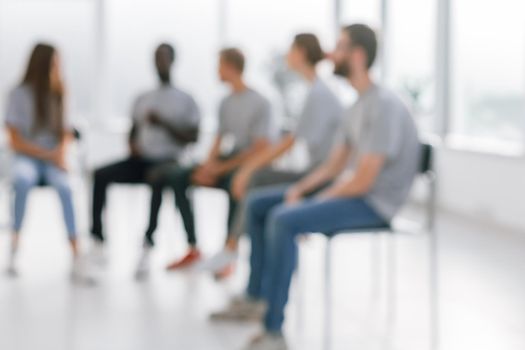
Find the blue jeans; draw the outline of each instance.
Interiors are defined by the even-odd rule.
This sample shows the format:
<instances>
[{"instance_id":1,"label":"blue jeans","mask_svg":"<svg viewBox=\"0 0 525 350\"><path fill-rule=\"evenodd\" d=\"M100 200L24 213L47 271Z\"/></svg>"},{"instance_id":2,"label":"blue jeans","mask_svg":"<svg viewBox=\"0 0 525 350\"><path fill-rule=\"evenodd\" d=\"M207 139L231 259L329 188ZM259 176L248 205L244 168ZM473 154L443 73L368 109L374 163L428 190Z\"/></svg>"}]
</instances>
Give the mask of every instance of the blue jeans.
<instances>
[{"instance_id":1,"label":"blue jeans","mask_svg":"<svg viewBox=\"0 0 525 350\"><path fill-rule=\"evenodd\" d=\"M341 230L362 228L381 227L387 226L387 222L379 215L361 198L345 198L330 200L307 199L303 202L295 205L287 205L283 203L287 186L279 186L250 192L247 199L247 225L252 247L250 261L251 269L247 293L251 298L264 300L269 304L264 323L267 331L277 333L281 332L284 316L284 310L287 303L290 284L297 261L297 245L295 239L299 234L317 232L328 234L334 234Z\"/></svg>"},{"instance_id":2,"label":"blue jeans","mask_svg":"<svg viewBox=\"0 0 525 350\"><path fill-rule=\"evenodd\" d=\"M28 195L31 189L39 184L41 181L57 190L61 202L67 230L68 234L70 238L75 238L76 234L76 228L71 189L69 183L67 173L51 164L31 157L21 155L17 155L14 162L13 177L13 183L15 194L13 230L17 233L20 231L25 213L26 204Z\"/></svg>"}]
</instances>

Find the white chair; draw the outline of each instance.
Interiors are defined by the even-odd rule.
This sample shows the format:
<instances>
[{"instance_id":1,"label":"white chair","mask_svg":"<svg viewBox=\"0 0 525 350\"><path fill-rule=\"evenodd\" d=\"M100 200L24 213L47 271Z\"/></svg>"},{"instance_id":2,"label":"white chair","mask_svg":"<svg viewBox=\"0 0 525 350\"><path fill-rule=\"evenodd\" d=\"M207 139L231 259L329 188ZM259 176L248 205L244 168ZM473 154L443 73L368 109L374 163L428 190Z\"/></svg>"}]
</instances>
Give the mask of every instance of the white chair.
<instances>
[{"instance_id":1,"label":"white chair","mask_svg":"<svg viewBox=\"0 0 525 350\"><path fill-rule=\"evenodd\" d=\"M428 246L429 254L429 285L430 293L429 302L431 349L434 350L438 348L439 321L438 308L438 265L437 236L435 230L435 221L437 180L434 165L434 147L429 144L422 144L422 155L419 178L426 182L428 190L425 202L425 222L418 229L419 233L428 233L429 242ZM379 234L384 233L389 234L387 264L387 286L388 290L387 301L387 321L390 326L393 322L395 317L396 291L396 263L395 235L406 232L392 225L379 227L361 229L341 230L337 232L330 232L324 233L327 238L325 251L324 316L323 342L325 350L330 350L332 346L332 253L332 246L336 237L346 237L342 234L356 233L363 234ZM373 265L372 271L377 275L372 278L380 278L379 268L380 252L377 246L372 251L371 261ZM298 306L298 319L302 317L302 307ZM374 285L373 290L377 289L379 282L373 280Z\"/></svg>"}]
</instances>

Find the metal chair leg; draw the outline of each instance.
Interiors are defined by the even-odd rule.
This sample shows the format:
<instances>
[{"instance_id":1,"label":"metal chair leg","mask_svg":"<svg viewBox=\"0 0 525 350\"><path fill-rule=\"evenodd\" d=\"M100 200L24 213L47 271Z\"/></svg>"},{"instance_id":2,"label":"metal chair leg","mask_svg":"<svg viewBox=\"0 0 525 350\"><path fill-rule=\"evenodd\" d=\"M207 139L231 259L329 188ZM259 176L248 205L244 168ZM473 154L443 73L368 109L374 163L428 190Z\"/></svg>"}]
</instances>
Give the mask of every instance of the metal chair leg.
<instances>
[{"instance_id":1,"label":"metal chair leg","mask_svg":"<svg viewBox=\"0 0 525 350\"><path fill-rule=\"evenodd\" d=\"M429 320L430 342L430 350L436 350L439 348L440 332L439 298L439 276L438 243L438 237L436 229L436 215L437 199L438 183L435 171L428 174L429 178L429 198L427 206L427 215L428 219L427 226L428 233L429 255Z\"/></svg>"},{"instance_id":2,"label":"metal chair leg","mask_svg":"<svg viewBox=\"0 0 525 350\"><path fill-rule=\"evenodd\" d=\"M325 252L325 273L324 304L325 308L324 313L324 350L331 350L332 346L332 293L331 282L332 284L331 267L332 250L331 243L332 239L327 237Z\"/></svg>"},{"instance_id":3,"label":"metal chair leg","mask_svg":"<svg viewBox=\"0 0 525 350\"><path fill-rule=\"evenodd\" d=\"M298 243L297 260L297 264L295 274L296 298L296 329L299 334L304 328L304 311L303 313L304 307L304 284L303 275L301 269L301 245L299 241Z\"/></svg>"},{"instance_id":4,"label":"metal chair leg","mask_svg":"<svg viewBox=\"0 0 525 350\"><path fill-rule=\"evenodd\" d=\"M376 234L369 235L370 241L370 291L372 298L373 302L377 302L380 300L382 275L382 271L381 267L382 265L381 260L382 256L381 251L381 242L378 238Z\"/></svg>"},{"instance_id":5,"label":"metal chair leg","mask_svg":"<svg viewBox=\"0 0 525 350\"><path fill-rule=\"evenodd\" d=\"M429 313L430 349L433 350L437 350L440 346L439 342L440 332L439 323L440 319L439 310L439 282L438 249L438 244L437 235L433 229L429 234L429 285L430 289L429 294Z\"/></svg>"},{"instance_id":6,"label":"metal chair leg","mask_svg":"<svg viewBox=\"0 0 525 350\"><path fill-rule=\"evenodd\" d=\"M397 303L397 256L396 237L395 233L390 233L388 238L387 279L387 284L386 317L388 333L389 340L391 340L393 335L393 328L396 319Z\"/></svg>"}]
</instances>

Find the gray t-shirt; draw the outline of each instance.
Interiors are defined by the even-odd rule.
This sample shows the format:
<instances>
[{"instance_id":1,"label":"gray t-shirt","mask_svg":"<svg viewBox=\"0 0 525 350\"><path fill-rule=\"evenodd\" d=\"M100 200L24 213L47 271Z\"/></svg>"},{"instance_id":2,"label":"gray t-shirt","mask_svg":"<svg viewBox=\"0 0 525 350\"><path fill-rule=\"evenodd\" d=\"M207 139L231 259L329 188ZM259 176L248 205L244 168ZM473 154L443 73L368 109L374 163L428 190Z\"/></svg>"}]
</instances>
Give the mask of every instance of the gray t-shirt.
<instances>
[{"instance_id":1,"label":"gray t-shirt","mask_svg":"<svg viewBox=\"0 0 525 350\"><path fill-rule=\"evenodd\" d=\"M341 103L335 95L325 83L320 79L316 79L310 89L306 98L305 103L300 116L295 126L291 131L299 143L304 142L306 146L309 158L308 167L316 166L326 160L334 144L335 137L343 119L344 111Z\"/></svg>"},{"instance_id":2,"label":"gray t-shirt","mask_svg":"<svg viewBox=\"0 0 525 350\"><path fill-rule=\"evenodd\" d=\"M35 100L33 91L31 87L27 85L20 85L11 91L8 98L5 120L6 125L17 130L24 139L45 149L52 149L57 146L59 141L57 133L50 128L44 128L34 129L35 115ZM64 116L64 128L69 130L70 126L65 115Z\"/></svg>"},{"instance_id":3,"label":"gray t-shirt","mask_svg":"<svg viewBox=\"0 0 525 350\"><path fill-rule=\"evenodd\" d=\"M139 149L144 157L152 159L177 159L182 153L184 146L175 140L165 128L153 125L146 120L150 112L155 112L161 118L170 123L175 127L182 129L187 128L194 128L198 126L200 121L200 112L193 98L188 94L172 86L162 86L150 92L144 93L137 98L134 105L132 114L133 120L137 127L137 140Z\"/></svg>"},{"instance_id":4,"label":"gray t-shirt","mask_svg":"<svg viewBox=\"0 0 525 350\"><path fill-rule=\"evenodd\" d=\"M224 143L229 143L227 153L230 154L235 154L249 147L256 139L270 139L275 135L274 126L272 122L271 108L268 100L260 94L252 89L248 89L240 93L233 93L224 98L221 103L219 110L219 120L218 135L223 138Z\"/></svg>"},{"instance_id":5,"label":"gray t-shirt","mask_svg":"<svg viewBox=\"0 0 525 350\"><path fill-rule=\"evenodd\" d=\"M370 192L365 195L365 199L385 220L391 220L405 202L409 194L414 178L418 172L421 148L416 127L412 117L404 103L393 93L393 92L373 84L350 109L345 119L345 125L338 139L352 148L352 159L349 163L348 168L355 168L361 157L368 154L377 154L386 156L386 160Z\"/></svg>"}]
</instances>

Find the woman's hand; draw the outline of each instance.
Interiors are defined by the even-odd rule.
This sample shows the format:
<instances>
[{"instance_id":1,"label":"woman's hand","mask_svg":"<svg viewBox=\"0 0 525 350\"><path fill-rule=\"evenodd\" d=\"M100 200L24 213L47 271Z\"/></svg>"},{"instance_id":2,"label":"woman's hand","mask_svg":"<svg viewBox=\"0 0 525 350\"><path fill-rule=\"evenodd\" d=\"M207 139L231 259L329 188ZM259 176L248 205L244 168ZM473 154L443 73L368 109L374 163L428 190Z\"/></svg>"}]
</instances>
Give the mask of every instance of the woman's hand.
<instances>
[{"instance_id":1,"label":"woman's hand","mask_svg":"<svg viewBox=\"0 0 525 350\"><path fill-rule=\"evenodd\" d=\"M296 186L291 186L287 191L285 196L285 200L286 204L291 204L289 205L295 204L301 202L304 196L304 195L300 189Z\"/></svg>"},{"instance_id":2,"label":"woman's hand","mask_svg":"<svg viewBox=\"0 0 525 350\"><path fill-rule=\"evenodd\" d=\"M49 155L49 162L50 162L58 168L64 171L67 171L67 167L65 157L65 152L64 148L59 146L52 150Z\"/></svg>"}]
</instances>

